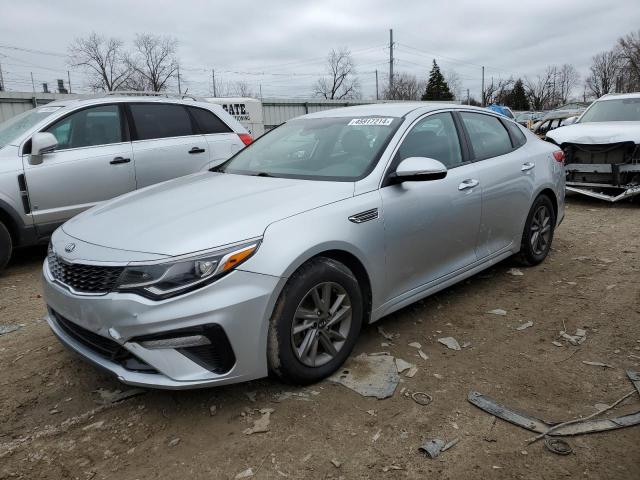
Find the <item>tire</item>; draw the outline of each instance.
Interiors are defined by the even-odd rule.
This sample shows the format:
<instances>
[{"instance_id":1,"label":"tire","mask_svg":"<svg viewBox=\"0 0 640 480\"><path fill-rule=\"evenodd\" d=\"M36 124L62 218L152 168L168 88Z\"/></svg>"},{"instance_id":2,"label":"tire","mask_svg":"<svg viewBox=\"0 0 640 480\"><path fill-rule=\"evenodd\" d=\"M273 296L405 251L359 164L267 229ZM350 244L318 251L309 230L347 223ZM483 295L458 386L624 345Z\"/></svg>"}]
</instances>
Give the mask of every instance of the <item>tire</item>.
<instances>
[{"instance_id":1,"label":"tire","mask_svg":"<svg viewBox=\"0 0 640 480\"><path fill-rule=\"evenodd\" d=\"M0 270L4 269L8 262L11 256L12 252L12 241L11 236L8 230L4 224L0 221Z\"/></svg>"},{"instance_id":2,"label":"tire","mask_svg":"<svg viewBox=\"0 0 640 480\"><path fill-rule=\"evenodd\" d=\"M268 356L269 370L284 382L303 385L319 381L330 375L342 365L353 349L359 335L363 319L363 298L357 279L347 267L337 261L324 257L317 257L302 266L290 277L279 298L270 321L268 339ZM321 305L329 304L329 309L316 308L319 300ZM327 342L331 343L335 351L330 353ZM324 303L328 292L330 301ZM344 296L338 305L340 295ZM308 348L304 349L305 341ZM294 334L294 327L298 332Z\"/></svg>"},{"instance_id":3,"label":"tire","mask_svg":"<svg viewBox=\"0 0 640 480\"><path fill-rule=\"evenodd\" d=\"M552 201L548 196L543 194L537 197L533 204L527 217L523 233L520 253L519 254L519 261L526 266L533 266L541 263L547 256L550 250L554 234L556 222L556 215ZM539 227L542 223L542 229Z\"/></svg>"}]
</instances>

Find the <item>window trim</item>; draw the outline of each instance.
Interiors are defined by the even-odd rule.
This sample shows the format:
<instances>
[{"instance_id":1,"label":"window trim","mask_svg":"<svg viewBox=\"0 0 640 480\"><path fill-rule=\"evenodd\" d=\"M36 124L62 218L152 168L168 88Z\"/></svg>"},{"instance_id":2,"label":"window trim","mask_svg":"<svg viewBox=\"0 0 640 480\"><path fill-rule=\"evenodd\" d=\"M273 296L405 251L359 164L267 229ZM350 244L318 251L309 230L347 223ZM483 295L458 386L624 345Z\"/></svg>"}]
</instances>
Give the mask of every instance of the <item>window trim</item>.
<instances>
[{"instance_id":1,"label":"window trim","mask_svg":"<svg viewBox=\"0 0 640 480\"><path fill-rule=\"evenodd\" d=\"M501 118L497 115L489 114L484 112L480 112L473 110L461 110L458 112L460 115L460 119L463 129L464 127L466 138L468 139L470 151L472 155L472 161L477 162L494 158L497 158L507 154L511 153L516 150L513 145L510 132L503 123ZM510 150L499 155L489 156L485 156L481 157L477 156L473 148L473 144L471 141L471 137L462 117L461 113L468 113L487 116L488 117L495 118L502 127L506 132L508 136L511 146Z\"/></svg>"},{"instance_id":2,"label":"window trim","mask_svg":"<svg viewBox=\"0 0 640 480\"><path fill-rule=\"evenodd\" d=\"M162 102L149 102L133 101L127 103L128 118L130 121L132 136L132 142L140 142L164 140L168 139L201 136L199 129L196 124L186 105L180 103ZM186 112L192 131L189 135L181 135L165 137L158 137L146 139L140 139L137 127L131 107L133 105L149 105L176 106L181 108Z\"/></svg>"},{"instance_id":3,"label":"window trim","mask_svg":"<svg viewBox=\"0 0 640 480\"><path fill-rule=\"evenodd\" d=\"M382 177L382 180L379 189L398 184L393 182L391 177L400 162L398 153L400 147L413 128L421 121L430 116L438 114L447 113L451 116L455 127L462 156L463 162L451 168L447 168L447 171L471 164L473 161L469 155L470 153L466 144L466 138L461 137L460 127L456 122L456 110L436 110L427 112L417 118L407 127L402 136L397 142L391 156L392 160L387 167Z\"/></svg>"},{"instance_id":4,"label":"window trim","mask_svg":"<svg viewBox=\"0 0 640 480\"><path fill-rule=\"evenodd\" d=\"M118 108L119 117L122 141L118 142L103 144L53 150L56 152L64 152L82 149L99 147L109 145L114 145L125 144L131 142L131 138L129 132L128 125L125 119L125 115L126 113L123 102L108 102L83 106L68 112L52 120L32 134L23 144L21 150L21 154L22 156L31 154L31 137L36 133L40 133L44 132L49 128L59 122L81 111L93 108L98 108L108 106L117 106Z\"/></svg>"},{"instance_id":5,"label":"window trim","mask_svg":"<svg viewBox=\"0 0 640 480\"><path fill-rule=\"evenodd\" d=\"M516 137L510 129L508 125L509 124L509 120L503 118L499 118L505 127L508 133L511 140L512 146L512 152L526 145L527 141L527 136L521 131L518 123L512 120L510 123L514 125L514 127L518 129L522 135L524 142L519 145Z\"/></svg>"},{"instance_id":6,"label":"window trim","mask_svg":"<svg viewBox=\"0 0 640 480\"><path fill-rule=\"evenodd\" d=\"M235 133L235 131L221 118L213 111L209 109L203 107L192 105L184 105L192 121L195 130L201 135L220 135L224 134ZM192 113L192 109L196 109L205 111L212 115L216 118L225 126L229 129L227 132L205 133L198 122L196 116Z\"/></svg>"}]
</instances>

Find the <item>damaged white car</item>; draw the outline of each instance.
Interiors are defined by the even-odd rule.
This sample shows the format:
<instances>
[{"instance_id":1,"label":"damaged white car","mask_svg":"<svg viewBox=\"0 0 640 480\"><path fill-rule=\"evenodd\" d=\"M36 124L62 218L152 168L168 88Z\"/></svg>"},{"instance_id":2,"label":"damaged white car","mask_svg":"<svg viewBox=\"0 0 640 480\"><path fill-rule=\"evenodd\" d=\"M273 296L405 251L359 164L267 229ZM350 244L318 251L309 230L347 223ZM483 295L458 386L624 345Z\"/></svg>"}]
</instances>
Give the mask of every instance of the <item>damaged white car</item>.
<instances>
[{"instance_id":1,"label":"damaged white car","mask_svg":"<svg viewBox=\"0 0 640 480\"><path fill-rule=\"evenodd\" d=\"M565 151L566 189L570 191L609 201L614 202L640 194L640 93L608 94L595 101L577 120L573 125L558 128L546 134L546 139L560 146Z\"/></svg>"}]
</instances>

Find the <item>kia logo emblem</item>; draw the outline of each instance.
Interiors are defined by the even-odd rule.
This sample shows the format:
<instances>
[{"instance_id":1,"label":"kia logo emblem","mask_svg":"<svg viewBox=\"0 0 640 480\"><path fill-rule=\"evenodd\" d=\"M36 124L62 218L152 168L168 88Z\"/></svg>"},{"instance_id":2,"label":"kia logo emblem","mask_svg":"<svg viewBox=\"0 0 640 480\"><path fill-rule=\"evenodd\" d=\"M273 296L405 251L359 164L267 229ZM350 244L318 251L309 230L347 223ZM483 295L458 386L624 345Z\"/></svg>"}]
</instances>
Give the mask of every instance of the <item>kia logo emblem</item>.
<instances>
[{"instance_id":1,"label":"kia logo emblem","mask_svg":"<svg viewBox=\"0 0 640 480\"><path fill-rule=\"evenodd\" d=\"M74 251L76 247L75 243L71 243L65 246L65 252L70 253Z\"/></svg>"}]
</instances>

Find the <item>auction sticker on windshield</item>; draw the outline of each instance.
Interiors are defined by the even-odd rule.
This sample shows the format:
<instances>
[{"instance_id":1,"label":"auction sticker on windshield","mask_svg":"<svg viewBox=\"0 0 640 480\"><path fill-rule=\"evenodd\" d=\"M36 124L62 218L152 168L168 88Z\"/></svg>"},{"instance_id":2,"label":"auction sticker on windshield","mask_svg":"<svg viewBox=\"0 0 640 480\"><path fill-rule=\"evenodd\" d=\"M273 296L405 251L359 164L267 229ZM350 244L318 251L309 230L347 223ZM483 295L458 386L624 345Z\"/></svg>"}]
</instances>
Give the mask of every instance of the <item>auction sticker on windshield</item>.
<instances>
[{"instance_id":1,"label":"auction sticker on windshield","mask_svg":"<svg viewBox=\"0 0 640 480\"><path fill-rule=\"evenodd\" d=\"M388 126L392 124L394 118L353 118L347 125L354 126Z\"/></svg>"}]
</instances>

